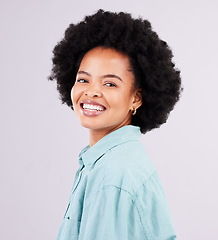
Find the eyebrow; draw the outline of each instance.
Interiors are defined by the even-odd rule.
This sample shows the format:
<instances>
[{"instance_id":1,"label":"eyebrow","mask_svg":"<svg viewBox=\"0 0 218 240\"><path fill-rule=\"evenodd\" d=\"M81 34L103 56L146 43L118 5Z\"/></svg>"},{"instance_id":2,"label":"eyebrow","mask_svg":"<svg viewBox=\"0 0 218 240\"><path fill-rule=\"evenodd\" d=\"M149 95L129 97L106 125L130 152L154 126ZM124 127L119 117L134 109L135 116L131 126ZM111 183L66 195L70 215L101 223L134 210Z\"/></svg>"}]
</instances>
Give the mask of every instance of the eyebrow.
<instances>
[{"instance_id":1,"label":"eyebrow","mask_svg":"<svg viewBox=\"0 0 218 240\"><path fill-rule=\"evenodd\" d=\"M108 74L101 76L104 78L115 78L121 81L123 80L118 76L114 74ZM88 76L91 76L91 74L85 71L79 71L78 74L84 74Z\"/></svg>"},{"instance_id":2,"label":"eyebrow","mask_svg":"<svg viewBox=\"0 0 218 240\"><path fill-rule=\"evenodd\" d=\"M78 74L84 74L90 76L92 75L87 72L83 71L78 71Z\"/></svg>"},{"instance_id":3,"label":"eyebrow","mask_svg":"<svg viewBox=\"0 0 218 240\"><path fill-rule=\"evenodd\" d=\"M118 76L113 74L109 74L102 76L105 78L115 78L121 81L123 80Z\"/></svg>"}]
</instances>

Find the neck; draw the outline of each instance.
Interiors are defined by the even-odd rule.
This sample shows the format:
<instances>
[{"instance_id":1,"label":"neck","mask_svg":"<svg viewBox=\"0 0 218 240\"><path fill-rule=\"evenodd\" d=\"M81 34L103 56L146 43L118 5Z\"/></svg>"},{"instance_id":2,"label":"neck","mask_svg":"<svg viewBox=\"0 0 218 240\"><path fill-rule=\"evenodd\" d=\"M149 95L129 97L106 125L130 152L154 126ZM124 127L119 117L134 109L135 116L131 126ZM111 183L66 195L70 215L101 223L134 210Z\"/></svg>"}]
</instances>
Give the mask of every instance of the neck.
<instances>
[{"instance_id":1,"label":"neck","mask_svg":"<svg viewBox=\"0 0 218 240\"><path fill-rule=\"evenodd\" d=\"M90 147L91 147L95 144L102 138L108 134L126 125L130 125L131 123L132 115L129 116L131 117L126 118L124 121L119 124L112 127L113 126L109 126L105 128L97 129L89 129L89 135Z\"/></svg>"},{"instance_id":2,"label":"neck","mask_svg":"<svg viewBox=\"0 0 218 240\"><path fill-rule=\"evenodd\" d=\"M102 130L104 131L90 129L89 131L89 135L90 147L91 147L95 144L101 139L105 136L114 131L126 125L129 125L130 123L129 124L125 124L125 125L119 126L113 128Z\"/></svg>"},{"instance_id":3,"label":"neck","mask_svg":"<svg viewBox=\"0 0 218 240\"><path fill-rule=\"evenodd\" d=\"M89 133L89 137L90 147L91 147L95 144L102 138L106 135L108 134L104 134L96 132L92 130L90 130Z\"/></svg>"},{"instance_id":4,"label":"neck","mask_svg":"<svg viewBox=\"0 0 218 240\"><path fill-rule=\"evenodd\" d=\"M90 129L89 131L89 135L90 147L91 147L95 144L101 139L105 136L114 131L118 129L119 128L114 128L112 129L106 129L102 131L94 130Z\"/></svg>"}]
</instances>

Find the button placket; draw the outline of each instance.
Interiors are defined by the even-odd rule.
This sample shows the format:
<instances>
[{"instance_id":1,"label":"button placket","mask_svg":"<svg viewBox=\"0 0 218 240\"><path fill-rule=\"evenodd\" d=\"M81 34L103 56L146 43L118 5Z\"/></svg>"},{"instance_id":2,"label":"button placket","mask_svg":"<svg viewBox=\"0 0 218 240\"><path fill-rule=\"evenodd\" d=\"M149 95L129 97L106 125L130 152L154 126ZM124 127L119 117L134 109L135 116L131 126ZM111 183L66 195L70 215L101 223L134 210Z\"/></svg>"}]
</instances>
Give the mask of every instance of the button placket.
<instances>
[{"instance_id":1,"label":"button placket","mask_svg":"<svg viewBox=\"0 0 218 240\"><path fill-rule=\"evenodd\" d=\"M73 194L77 187L80 181L82 176L82 172L84 168L84 165L80 170L78 174L78 179L75 185L72 190L72 194Z\"/></svg>"}]
</instances>

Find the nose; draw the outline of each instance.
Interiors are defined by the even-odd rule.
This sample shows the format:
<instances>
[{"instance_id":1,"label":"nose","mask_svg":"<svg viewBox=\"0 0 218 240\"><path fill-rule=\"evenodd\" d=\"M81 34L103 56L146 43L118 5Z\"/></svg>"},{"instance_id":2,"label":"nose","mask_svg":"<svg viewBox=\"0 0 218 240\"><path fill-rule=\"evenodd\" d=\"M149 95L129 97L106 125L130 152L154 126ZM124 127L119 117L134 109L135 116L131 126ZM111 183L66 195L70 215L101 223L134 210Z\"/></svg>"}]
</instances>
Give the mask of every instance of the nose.
<instances>
[{"instance_id":1,"label":"nose","mask_svg":"<svg viewBox=\"0 0 218 240\"><path fill-rule=\"evenodd\" d=\"M101 97L102 95L102 93L100 87L99 87L95 84L90 84L88 88L86 89L85 94L86 96L91 98L96 97Z\"/></svg>"}]
</instances>

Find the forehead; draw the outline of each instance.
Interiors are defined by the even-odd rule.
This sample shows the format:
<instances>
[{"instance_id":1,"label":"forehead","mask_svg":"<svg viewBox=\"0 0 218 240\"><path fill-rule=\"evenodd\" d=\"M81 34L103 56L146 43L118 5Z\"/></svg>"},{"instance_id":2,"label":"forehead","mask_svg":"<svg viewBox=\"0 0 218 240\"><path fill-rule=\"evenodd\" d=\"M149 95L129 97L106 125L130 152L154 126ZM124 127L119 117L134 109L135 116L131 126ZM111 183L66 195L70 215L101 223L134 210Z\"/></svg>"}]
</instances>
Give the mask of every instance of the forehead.
<instances>
[{"instance_id":1,"label":"forehead","mask_svg":"<svg viewBox=\"0 0 218 240\"><path fill-rule=\"evenodd\" d=\"M90 71L104 71L112 73L128 74L128 72L131 73L132 71L130 63L129 58L128 56L114 49L110 48L96 47L87 52L84 56L80 64L79 70L86 70L84 69L82 68L90 69Z\"/></svg>"}]
</instances>

